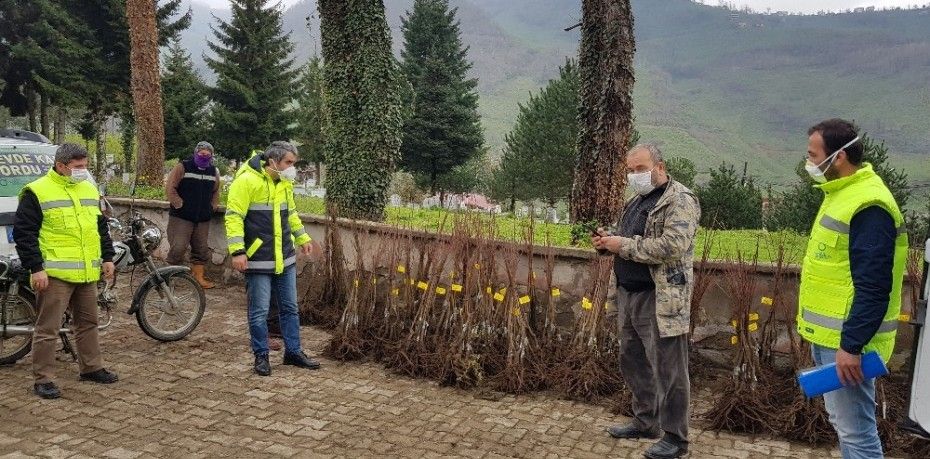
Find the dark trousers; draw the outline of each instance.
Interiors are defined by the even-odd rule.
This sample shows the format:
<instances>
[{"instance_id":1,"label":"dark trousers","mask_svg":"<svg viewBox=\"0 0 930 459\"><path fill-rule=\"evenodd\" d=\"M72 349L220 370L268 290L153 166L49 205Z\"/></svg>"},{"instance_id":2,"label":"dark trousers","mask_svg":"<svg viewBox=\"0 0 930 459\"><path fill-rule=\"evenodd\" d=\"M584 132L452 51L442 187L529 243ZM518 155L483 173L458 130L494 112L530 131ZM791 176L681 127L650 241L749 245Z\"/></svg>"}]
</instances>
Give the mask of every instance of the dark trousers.
<instances>
[{"instance_id":1,"label":"dark trousers","mask_svg":"<svg viewBox=\"0 0 930 459\"><path fill-rule=\"evenodd\" d=\"M658 428L680 441L687 441L690 398L690 385L688 369L688 334L664 338L660 336L656 318L656 290L641 292L629 292L618 286L617 297L620 331L620 366L621 372L632 393L632 405L636 426L642 430L652 431Z\"/></svg>"},{"instance_id":2,"label":"dark trousers","mask_svg":"<svg viewBox=\"0 0 930 459\"><path fill-rule=\"evenodd\" d=\"M169 251L165 261L171 265L180 265L188 248L191 248L190 264L199 265L204 265L211 259L211 251L208 245L209 229L210 221L200 223L196 223L173 216L169 216L167 231Z\"/></svg>"}]
</instances>

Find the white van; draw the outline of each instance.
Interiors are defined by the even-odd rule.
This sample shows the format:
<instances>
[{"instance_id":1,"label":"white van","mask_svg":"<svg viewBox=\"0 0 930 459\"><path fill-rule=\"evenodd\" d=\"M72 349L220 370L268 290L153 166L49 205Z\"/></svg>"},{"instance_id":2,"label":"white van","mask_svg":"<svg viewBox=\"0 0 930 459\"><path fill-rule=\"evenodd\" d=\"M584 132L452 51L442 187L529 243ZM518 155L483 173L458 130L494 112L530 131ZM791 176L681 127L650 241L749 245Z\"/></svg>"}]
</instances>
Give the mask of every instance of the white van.
<instances>
[{"instance_id":1,"label":"white van","mask_svg":"<svg viewBox=\"0 0 930 459\"><path fill-rule=\"evenodd\" d=\"M16 256L15 246L13 242L13 223L18 203L18 196L23 186L46 174L49 169L54 166L54 155L58 146L53 144L44 136L32 132L12 129L0 129L0 256Z\"/></svg>"}]
</instances>

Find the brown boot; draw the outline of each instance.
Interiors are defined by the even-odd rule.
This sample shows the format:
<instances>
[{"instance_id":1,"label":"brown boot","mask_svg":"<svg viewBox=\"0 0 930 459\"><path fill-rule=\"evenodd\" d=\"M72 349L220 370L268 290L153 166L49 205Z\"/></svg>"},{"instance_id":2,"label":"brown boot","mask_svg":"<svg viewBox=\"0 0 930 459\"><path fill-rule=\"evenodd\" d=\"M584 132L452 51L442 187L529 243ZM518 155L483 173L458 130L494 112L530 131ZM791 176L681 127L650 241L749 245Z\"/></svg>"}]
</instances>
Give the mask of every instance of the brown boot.
<instances>
[{"instance_id":1,"label":"brown boot","mask_svg":"<svg viewBox=\"0 0 930 459\"><path fill-rule=\"evenodd\" d=\"M194 264L196 265L191 265L192 274L195 279L203 289L211 289L215 287L215 284L206 280L204 276L204 265L198 265Z\"/></svg>"}]
</instances>

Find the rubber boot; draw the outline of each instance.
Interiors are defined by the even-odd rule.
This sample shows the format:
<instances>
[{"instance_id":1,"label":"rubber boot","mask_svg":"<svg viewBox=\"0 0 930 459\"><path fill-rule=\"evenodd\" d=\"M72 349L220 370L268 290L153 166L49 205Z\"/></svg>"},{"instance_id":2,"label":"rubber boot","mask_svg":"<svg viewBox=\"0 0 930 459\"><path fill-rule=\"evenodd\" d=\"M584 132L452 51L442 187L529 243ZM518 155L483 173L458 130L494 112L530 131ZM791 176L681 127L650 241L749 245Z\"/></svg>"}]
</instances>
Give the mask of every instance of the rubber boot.
<instances>
[{"instance_id":1,"label":"rubber boot","mask_svg":"<svg viewBox=\"0 0 930 459\"><path fill-rule=\"evenodd\" d=\"M191 266L193 276L203 289L211 289L215 287L215 284L206 280L204 276L204 265L199 265L195 264Z\"/></svg>"}]
</instances>

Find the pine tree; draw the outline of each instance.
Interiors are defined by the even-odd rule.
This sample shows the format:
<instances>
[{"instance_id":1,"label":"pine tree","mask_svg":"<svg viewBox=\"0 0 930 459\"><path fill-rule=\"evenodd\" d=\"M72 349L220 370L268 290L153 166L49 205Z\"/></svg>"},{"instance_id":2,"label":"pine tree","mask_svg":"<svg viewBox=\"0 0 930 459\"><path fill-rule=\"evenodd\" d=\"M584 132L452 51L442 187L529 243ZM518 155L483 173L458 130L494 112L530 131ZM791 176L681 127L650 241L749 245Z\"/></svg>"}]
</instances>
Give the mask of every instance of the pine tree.
<instances>
[{"instance_id":1,"label":"pine tree","mask_svg":"<svg viewBox=\"0 0 930 459\"><path fill-rule=\"evenodd\" d=\"M288 34L282 34L282 12L279 8L280 3L267 0L231 0L232 16L230 22L221 21L213 30L217 42L208 44L217 57L206 59L207 64L217 75L216 87L210 89L213 101L211 138L218 153L230 158L245 159L253 148L263 148L272 140L289 140L292 134L293 113L287 108L293 98L293 89L297 74L290 56L294 48Z\"/></svg>"},{"instance_id":2,"label":"pine tree","mask_svg":"<svg viewBox=\"0 0 930 459\"><path fill-rule=\"evenodd\" d=\"M443 174L460 174L453 170L480 154L483 138L478 111L477 80L466 77L471 65L467 60L467 48L461 42L459 24L455 17L457 9L450 9L448 0L415 0L412 11L401 21L404 41L402 69L414 92L410 116L405 120L402 147L402 167L418 176L420 182L433 193L443 193L442 184L456 181L442 178Z\"/></svg>"},{"instance_id":3,"label":"pine tree","mask_svg":"<svg viewBox=\"0 0 930 459\"><path fill-rule=\"evenodd\" d=\"M197 142L206 138L209 99L206 85L194 69L192 58L181 46L180 41L174 40L169 47L162 79L162 89L165 130L165 144L166 158L184 159L190 155Z\"/></svg>"},{"instance_id":4,"label":"pine tree","mask_svg":"<svg viewBox=\"0 0 930 459\"><path fill-rule=\"evenodd\" d=\"M702 211L701 226L709 228L726 230L737 229L757 229L763 226L762 211L762 193L751 178L740 177L732 164L723 163L720 167L710 171L711 178L705 186L700 186L695 190L701 204Z\"/></svg>"},{"instance_id":5,"label":"pine tree","mask_svg":"<svg viewBox=\"0 0 930 459\"><path fill-rule=\"evenodd\" d=\"M325 150L324 125L326 121L323 82L323 64L319 56L314 56L304 67L300 75L299 90L297 101L298 107L295 114L298 124L294 138L300 143L301 158L314 164L318 175L320 173L322 164L325 158Z\"/></svg>"},{"instance_id":6,"label":"pine tree","mask_svg":"<svg viewBox=\"0 0 930 459\"><path fill-rule=\"evenodd\" d=\"M526 105L522 105L513 130L505 136L506 145L502 163L503 168L524 169L518 174L525 184L526 192L520 194L522 199L541 199L553 207L558 201L570 199L575 166L577 159L577 142L580 126L578 120L580 108L580 80L577 64L569 60L559 71L559 78L551 81L537 95L531 95Z\"/></svg>"},{"instance_id":7,"label":"pine tree","mask_svg":"<svg viewBox=\"0 0 930 459\"><path fill-rule=\"evenodd\" d=\"M345 217L382 220L392 175L399 157L402 123L400 94L402 77L391 51L391 41L382 0L319 0L321 23L326 95L326 110L329 120L323 132L326 138L327 188L327 210Z\"/></svg>"}]
</instances>

